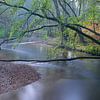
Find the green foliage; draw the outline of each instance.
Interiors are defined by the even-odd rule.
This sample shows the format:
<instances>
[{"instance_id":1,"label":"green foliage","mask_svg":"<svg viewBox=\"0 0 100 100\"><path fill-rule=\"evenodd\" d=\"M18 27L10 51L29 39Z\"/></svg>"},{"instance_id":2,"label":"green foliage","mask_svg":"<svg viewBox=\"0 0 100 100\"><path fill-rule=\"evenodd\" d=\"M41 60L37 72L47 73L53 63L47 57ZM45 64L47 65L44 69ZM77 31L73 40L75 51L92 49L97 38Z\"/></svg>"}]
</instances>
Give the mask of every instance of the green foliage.
<instances>
[{"instance_id":1,"label":"green foliage","mask_svg":"<svg viewBox=\"0 0 100 100\"><path fill-rule=\"evenodd\" d=\"M12 2L10 3L13 4L11 3L15 4L19 6L24 6L25 2L25 0L15 0ZM10 8L11 15L13 15L17 14L17 11L20 10L19 8L15 7L11 9Z\"/></svg>"},{"instance_id":2,"label":"green foliage","mask_svg":"<svg viewBox=\"0 0 100 100\"><path fill-rule=\"evenodd\" d=\"M100 23L100 9L97 5L97 1L96 0L94 1L95 0L90 0L89 3L89 7L86 13L87 18L86 16L87 20L95 21L93 22L98 22L99 21Z\"/></svg>"},{"instance_id":3,"label":"green foliage","mask_svg":"<svg viewBox=\"0 0 100 100\"><path fill-rule=\"evenodd\" d=\"M12 0L5 0L6 3L12 3Z\"/></svg>"},{"instance_id":4,"label":"green foliage","mask_svg":"<svg viewBox=\"0 0 100 100\"><path fill-rule=\"evenodd\" d=\"M65 16L64 15L60 15L59 19L58 17L59 21L60 21L64 23L65 21Z\"/></svg>"},{"instance_id":5,"label":"green foliage","mask_svg":"<svg viewBox=\"0 0 100 100\"><path fill-rule=\"evenodd\" d=\"M34 25L35 28L35 26L39 26L43 23L43 19L37 18L33 18L35 19L31 21L29 25L29 29L32 29Z\"/></svg>"},{"instance_id":6,"label":"green foliage","mask_svg":"<svg viewBox=\"0 0 100 100\"><path fill-rule=\"evenodd\" d=\"M70 24L78 23L77 17L71 16L73 17L69 17L68 20L67 18L68 22L72 23Z\"/></svg>"},{"instance_id":7,"label":"green foliage","mask_svg":"<svg viewBox=\"0 0 100 100\"><path fill-rule=\"evenodd\" d=\"M41 3L40 9L41 11L44 15L45 16L49 15L48 14L48 10L49 12L51 8L52 3L51 5L51 0L42 0Z\"/></svg>"},{"instance_id":8,"label":"green foliage","mask_svg":"<svg viewBox=\"0 0 100 100\"><path fill-rule=\"evenodd\" d=\"M32 10L39 10L41 5L41 0L32 0L31 7Z\"/></svg>"},{"instance_id":9,"label":"green foliage","mask_svg":"<svg viewBox=\"0 0 100 100\"><path fill-rule=\"evenodd\" d=\"M43 1L42 4L42 8L45 9L50 9L51 7L51 0L41 0Z\"/></svg>"},{"instance_id":10,"label":"green foliage","mask_svg":"<svg viewBox=\"0 0 100 100\"><path fill-rule=\"evenodd\" d=\"M56 47L54 48L49 48L47 49L48 53L46 54L48 54L48 58L46 59L53 59L53 57L56 58L61 58L62 54L64 50Z\"/></svg>"},{"instance_id":11,"label":"green foliage","mask_svg":"<svg viewBox=\"0 0 100 100\"><path fill-rule=\"evenodd\" d=\"M86 47L85 51L92 54L96 55L100 55L100 46L94 45L90 45Z\"/></svg>"},{"instance_id":12,"label":"green foliage","mask_svg":"<svg viewBox=\"0 0 100 100\"><path fill-rule=\"evenodd\" d=\"M25 4L25 0L17 0L17 5L22 6Z\"/></svg>"},{"instance_id":13,"label":"green foliage","mask_svg":"<svg viewBox=\"0 0 100 100\"><path fill-rule=\"evenodd\" d=\"M1 26L0 29L0 38L4 37L4 30Z\"/></svg>"},{"instance_id":14,"label":"green foliage","mask_svg":"<svg viewBox=\"0 0 100 100\"><path fill-rule=\"evenodd\" d=\"M36 10L40 11L39 10L43 12L41 13L46 13L47 11L47 10L51 9L52 3L51 5L51 0L32 0L31 9L36 11Z\"/></svg>"},{"instance_id":15,"label":"green foliage","mask_svg":"<svg viewBox=\"0 0 100 100\"><path fill-rule=\"evenodd\" d=\"M24 20L19 20L21 21L18 21L14 23L13 24L11 28L11 30L9 34L9 38L11 38L13 36L19 36L21 32L20 28L21 28L24 22Z\"/></svg>"},{"instance_id":16,"label":"green foliage","mask_svg":"<svg viewBox=\"0 0 100 100\"><path fill-rule=\"evenodd\" d=\"M49 22L47 18L45 21L45 18L39 18L42 16L47 17L47 16L49 17L55 16L59 21L59 22L63 23L72 24L82 24L88 21L88 20L92 20L96 21L100 20L100 13L98 13L98 8L95 3L94 0L85 0L85 2L87 2L88 8L87 6L87 10L85 13L84 10L86 8L81 8L81 14L76 16L72 14L71 17L65 16L68 14L65 14L64 10L62 8L59 3L58 1L59 14L60 12L59 17L58 19L56 16L56 8L54 4L53 6L53 1L51 0L31 0L31 2L29 1L30 2L28 6L28 7L25 5L28 5L25 3L29 0L25 1L27 0L4 0L8 3L13 5L24 6L26 6L26 7L27 8L31 10L31 11L36 13L36 15L40 14L41 16L31 16L28 23L28 28L31 29L39 27L43 25L51 24L55 24L55 22L54 21L50 22L52 21ZM27 23L27 19L30 15L30 11L28 12L27 11L25 12L24 13L28 13L27 14L23 15L23 17L19 18L21 17L17 16L19 13L19 12L23 14L23 13L23 10L18 8L19 7L11 7L10 9L10 13L12 16L11 18L13 21L10 33L8 34L10 35L9 37L15 36L22 37L25 35L24 32L25 31L27 30L26 23ZM79 40L74 34L76 33L71 30L67 29L65 29L64 34L68 34L69 36L68 41L70 45L71 43L71 45L73 48L75 44L78 43L78 39ZM83 2L84 0L74 0L71 2L75 4L74 5L78 4L83 5ZM62 34L62 32L58 32L58 31L61 30L56 28L57 31L55 32L57 37L61 36ZM46 33L44 36L43 34L43 37L45 40L49 38L48 37ZM47 33L47 29L46 28L42 30L41 33L45 33L45 30ZM64 6L64 7L66 6L66 10L70 13L71 12L72 12L70 8L69 6L70 11L69 9L69 12L67 9L67 5L65 5ZM86 20L82 20L84 19L84 14L86 18ZM64 0L68 2L71 0ZM63 5L63 0L61 2ZM21 27L24 26L24 28ZM73 6L72 8L74 8ZM75 8L77 8L76 6ZM50 12L51 10L51 14ZM75 12L77 12L76 10ZM78 2L75 2L76 1ZM54 13L54 16L53 15Z\"/></svg>"},{"instance_id":17,"label":"green foliage","mask_svg":"<svg viewBox=\"0 0 100 100\"><path fill-rule=\"evenodd\" d=\"M5 0L6 3L15 4L21 6L23 6L25 2L25 0Z\"/></svg>"},{"instance_id":18,"label":"green foliage","mask_svg":"<svg viewBox=\"0 0 100 100\"><path fill-rule=\"evenodd\" d=\"M48 39L48 35L47 34L43 34L42 37L43 40L47 40Z\"/></svg>"}]
</instances>

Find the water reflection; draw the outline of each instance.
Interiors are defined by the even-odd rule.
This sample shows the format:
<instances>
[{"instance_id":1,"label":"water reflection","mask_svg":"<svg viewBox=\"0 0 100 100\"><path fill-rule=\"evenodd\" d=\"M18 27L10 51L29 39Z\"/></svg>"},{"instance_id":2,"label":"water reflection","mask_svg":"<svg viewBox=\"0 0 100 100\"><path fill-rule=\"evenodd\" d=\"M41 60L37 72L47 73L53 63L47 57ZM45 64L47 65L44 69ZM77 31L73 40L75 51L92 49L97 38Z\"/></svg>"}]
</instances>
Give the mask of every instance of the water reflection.
<instances>
[{"instance_id":1,"label":"water reflection","mask_svg":"<svg viewBox=\"0 0 100 100\"><path fill-rule=\"evenodd\" d=\"M44 63L26 63L28 64L35 68L41 75L41 79L38 81L25 87L23 87L15 91L12 91L12 92L0 95L0 100L100 100L100 69L99 64L100 66L100 60L75 60L77 61L63 62ZM14 50L4 50L0 51L0 59L2 59L4 55L4 59L47 59L59 57L62 57L61 51L58 50L55 54L55 50L51 51L53 50L49 47L45 45L44 46L38 45L40 46L31 44L29 45L20 45ZM68 51L68 56L69 58L75 56L87 56L87 54L80 53ZM7 47L8 48L12 47L11 46L11 45ZM18 62L21 63L23 62Z\"/></svg>"},{"instance_id":2,"label":"water reflection","mask_svg":"<svg viewBox=\"0 0 100 100\"><path fill-rule=\"evenodd\" d=\"M78 80L68 80L60 79L62 80L58 80L49 91L47 91L45 96L46 96L44 100L99 100L100 98L99 96L100 92L100 88L97 86L100 86L99 83L99 81L94 81ZM93 90L96 89L96 91Z\"/></svg>"},{"instance_id":3,"label":"water reflection","mask_svg":"<svg viewBox=\"0 0 100 100\"><path fill-rule=\"evenodd\" d=\"M74 80L62 79L58 79L60 80L52 81L51 83L51 80L47 80L47 82L42 80L39 81L27 86L23 88L19 89L19 91L14 92L6 94L4 94L0 96L0 100L100 100L100 85L99 83L100 81L88 80Z\"/></svg>"},{"instance_id":4,"label":"water reflection","mask_svg":"<svg viewBox=\"0 0 100 100\"><path fill-rule=\"evenodd\" d=\"M8 58L9 56L11 57L7 59L47 59L60 58L64 58L66 56L68 58L74 57L77 56L88 56L88 55L84 53L84 54L79 52L71 51L69 51L61 49L53 48L50 46L43 44L44 45L40 44L39 45L30 43L31 44L21 44L15 47L17 48L14 49L12 44L4 45L2 47L2 51L1 49L0 54L7 55Z\"/></svg>"},{"instance_id":5,"label":"water reflection","mask_svg":"<svg viewBox=\"0 0 100 100\"><path fill-rule=\"evenodd\" d=\"M42 90L43 87L41 83L40 85L38 82L33 85L29 85L24 88L21 90L20 90L18 94L19 94L18 98L19 96L19 100L39 100L41 99L41 97L40 97L43 91ZM39 98L40 98L40 99L39 99Z\"/></svg>"}]
</instances>

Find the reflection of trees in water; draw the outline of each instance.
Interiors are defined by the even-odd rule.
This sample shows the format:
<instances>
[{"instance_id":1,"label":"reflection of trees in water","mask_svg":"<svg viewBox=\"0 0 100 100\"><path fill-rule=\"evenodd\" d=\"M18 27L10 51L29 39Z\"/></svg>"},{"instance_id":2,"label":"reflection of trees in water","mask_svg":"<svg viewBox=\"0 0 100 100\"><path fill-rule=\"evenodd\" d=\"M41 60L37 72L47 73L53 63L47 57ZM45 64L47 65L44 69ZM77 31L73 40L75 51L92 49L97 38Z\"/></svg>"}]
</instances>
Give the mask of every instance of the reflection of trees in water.
<instances>
[{"instance_id":1,"label":"reflection of trees in water","mask_svg":"<svg viewBox=\"0 0 100 100\"><path fill-rule=\"evenodd\" d=\"M66 100L99 100L100 96L99 95L100 90L99 85L100 87L99 82L100 81L95 81L91 80L93 81L89 80L90 81L84 80L63 80L63 79L58 81L52 86L50 86L52 87L48 89L44 94L44 99L42 100L65 100L66 97Z\"/></svg>"},{"instance_id":2,"label":"reflection of trees in water","mask_svg":"<svg viewBox=\"0 0 100 100\"><path fill-rule=\"evenodd\" d=\"M57 80L51 83L50 80L47 82L43 80L32 84L23 88L22 88L15 92L14 91L11 93L5 94L0 96L0 100L63 100L68 99L73 100L77 99L75 100L99 100L100 96L99 93L100 95L100 86L99 81L91 80L73 80L59 79L61 80Z\"/></svg>"},{"instance_id":3,"label":"reflection of trees in water","mask_svg":"<svg viewBox=\"0 0 100 100\"><path fill-rule=\"evenodd\" d=\"M47 57L48 59L55 58L60 58L62 56L62 52L61 49L53 48L47 48Z\"/></svg>"},{"instance_id":4,"label":"reflection of trees in water","mask_svg":"<svg viewBox=\"0 0 100 100\"><path fill-rule=\"evenodd\" d=\"M43 78L46 82L47 80L53 82L60 79L67 79L65 78L70 79L74 79L83 78L82 74L81 76L80 74L81 70L77 68L70 66L66 65L68 64L64 65L64 64L59 65L59 63L55 62L57 63L53 63L50 67L44 67L46 68L41 67L37 68L38 72L41 74L41 78ZM55 65L57 66L54 66Z\"/></svg>"},{"instance_id":5,"label":"reflection of trees in water","mask_svg":"<svg viewBox=\"0 0 100 100\"><path fill-rule=\"evenodd\" d=\"M48 59L55 58L67 58L68 57L68 53L69 53L67 49L55 48L47 48L47 52L48 56L47 57Z\"/></svg>"},{"instance_id":6,"label":"reflection of trees in water","mask_svg":"<svg viewBox=\"0 0 100 100\"><path fill-rule=\"evenodd\" d=\"M85 63L89 66L84 66L96 75L99 80L100 78L100 69L99 64L100 66L100 60L94 60L96 61L92 60L85 60L84 64ZM95 68L94 66L95 64Z\"/></svg>"},{"instance_id":7,"label":"reflection of trees in water","mask_svg":"<svg viewBox=\"0 0 100 100\"><path fill-rule=\"evenodd\" d=\"M14 54L15 53L7 50L1 50L0 53L0 57L1 61L3 59L13 59L18 57Z\"/></svg>"}]
</instances>

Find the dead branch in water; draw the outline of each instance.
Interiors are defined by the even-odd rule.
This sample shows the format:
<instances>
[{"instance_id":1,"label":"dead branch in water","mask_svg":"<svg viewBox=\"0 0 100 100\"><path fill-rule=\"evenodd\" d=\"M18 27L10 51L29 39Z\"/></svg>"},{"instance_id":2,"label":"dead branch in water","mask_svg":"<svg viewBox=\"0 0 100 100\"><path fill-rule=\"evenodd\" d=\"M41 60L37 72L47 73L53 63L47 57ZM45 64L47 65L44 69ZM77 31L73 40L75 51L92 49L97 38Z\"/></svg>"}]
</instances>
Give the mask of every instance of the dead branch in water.
<instances>
[{"instance_id":1,"label":"dead branch in water","mask_svg":"<svg viewBox=\"0 0 100 100\"><path fill-rule=\"evenodd\" d=\"M37 60L33 59L29 60L21 60L23 59L15 60L0 60L0 62L17 62L21 61L26 62L49 62L62 61L71 61L81 59L100 59L100 56L91 56L89 57L81 57L67 58L61 59L57 59L43 60Z\"/></svg>"}]
</instances>

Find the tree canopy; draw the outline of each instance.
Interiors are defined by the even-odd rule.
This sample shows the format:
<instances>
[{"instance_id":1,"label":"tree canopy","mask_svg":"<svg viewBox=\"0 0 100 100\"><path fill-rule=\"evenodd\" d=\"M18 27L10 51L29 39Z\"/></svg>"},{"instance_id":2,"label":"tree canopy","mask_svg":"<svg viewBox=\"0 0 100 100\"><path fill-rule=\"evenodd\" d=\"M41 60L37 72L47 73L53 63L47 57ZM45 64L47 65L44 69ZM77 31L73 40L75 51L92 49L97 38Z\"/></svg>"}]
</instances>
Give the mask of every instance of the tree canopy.
<instances>
[{"instance_id":1,"label":"tree canopy","mask_svg":"<svg viewBox=\"0 0 100 100\"><path fill-rule=\"evenodd\" d=\"M9 37L11 37L15 34L16 34L18 38L22 37L31 32L37 31L38 30L47 28L52 27L64 27L63 31L69 28L70 29L76 32L72 34L76 34L76 33L81 37L79 38L85 37L91 40L97 44L100 44L100 41L94 38L90 35L83 31L84 29L91 32L91 34L96 34L94 35L100 36L100 33L99 33L92 29L86 27L84 23L86 22L90 23L90 22L94 23L98 21L99 17L99 13L96 12L98 12L100 8L97 5L98 0L13 0L2 0L4 1L0 1L0 8L5 9L1 12L0 16L1 15L6 12L9 12L9 15L11 15L12 25L9 33ZM49 20L49 25L48 23ZM88 18L88 22L87 20Z\"/></svg>"}]
</instances>

